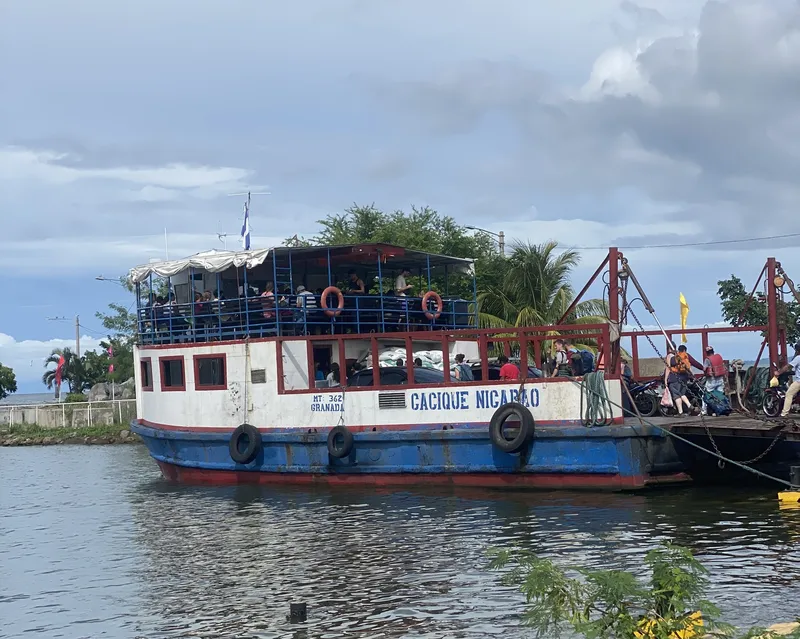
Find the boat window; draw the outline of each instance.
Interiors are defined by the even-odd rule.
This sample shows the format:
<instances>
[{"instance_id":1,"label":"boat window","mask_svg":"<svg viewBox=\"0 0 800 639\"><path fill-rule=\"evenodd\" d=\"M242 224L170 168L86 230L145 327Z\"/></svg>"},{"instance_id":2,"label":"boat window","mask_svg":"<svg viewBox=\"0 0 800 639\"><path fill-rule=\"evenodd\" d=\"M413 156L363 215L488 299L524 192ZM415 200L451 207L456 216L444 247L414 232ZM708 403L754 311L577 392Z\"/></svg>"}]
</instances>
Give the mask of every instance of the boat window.
<instances>
[{"instance_id":1,"label":"boat window","mask_svg":"<svg viewBox=\"0 0 800 639\"><path fill-rule=\"evenodd\" d=\"M194 357L195 375L195 387L199 390L222 390L227 389L226 366L225 355L198 355Z\"/></svg>"},{"instance_id":2,"label":"boat window","mask_svg":"<svg viewBox=\"0 0 800 639\"><path fill-rule=\"evenodd\" d=\"M349 378L347 386L373 386L373 376L371 368L370 370L360 371Z\"/></svg>"},{"instance_id":3,"label":"boat window","mask_svg":"<svg viewBox=\"0 0 800 639\"><path fill-rule=\"evenodd\" d=\"M415 383L419 384L422 383L440 383L444 382L444 372L435 369L415 368L414 371Z\"/></svg>"},{"instance_id":4,"label":"boat window","mask_svg":"<svg viewBox=\"0 0 800 639\"><path fill-rule=\"evenodd\" d=\"M141 386L143 391L152 391L153 389L152 369L151 358L143 358L140 362Z\"/></svg>"},{"instance_id":5,"label":"boat window","mask_svg":"<svg viewBox=\"0 0 800 639\"><path fill-rule=\"evenodd\" d=\"M161 387L162 391L180 391L185 390L184 361L182 356L168 357L160 358L161 371Z\"/></svg>"},{"instance_id":6,"label":"boat window","mask_svg":"<svg viewBox=\"0 0 800 639\"><path fill-rule=\"evenodd\" d=\"M407 383L407 373L398 371L393 371L383 372L382 370L380 377L382 385L401 385Z\"/></svg>"}]
</instances>

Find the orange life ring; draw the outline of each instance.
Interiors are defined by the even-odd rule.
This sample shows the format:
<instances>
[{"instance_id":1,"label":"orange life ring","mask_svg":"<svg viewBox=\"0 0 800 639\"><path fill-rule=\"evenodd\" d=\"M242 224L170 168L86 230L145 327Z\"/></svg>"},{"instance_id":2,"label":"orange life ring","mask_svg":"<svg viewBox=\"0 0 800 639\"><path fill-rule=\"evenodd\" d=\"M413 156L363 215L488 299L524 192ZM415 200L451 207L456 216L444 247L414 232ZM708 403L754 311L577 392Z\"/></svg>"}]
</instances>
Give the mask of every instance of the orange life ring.
<instances>
[{"instance_id":1,"label":"orange life ring","mask_svg":"<svg viewBox=\"0 0 800 639\"><path fill-rule=\"evenodd\" d=\"M344 306L344 297L341 290L337 287L333 286L329 286L321 293L321 305L326 316L333 317L340 315ZM337 296L338 304L336 309L330 308L327 303L328 296L334 294Z\"/></svg>"},{"instance_id":2,"label":"orange life ring","mask_svg":"<svg viewBox=\"0 0 800 639\"><path fill-rule=\"evenodd\" d=\"M439 318L443 310L443 302L439 294L434 291L429 291L424 294L421 304L424 311L425 317L430 320L437 319ZM428 303L430 299L435 299L437 311L434 314L428 310Z\"/></svg>"}]
</instances>

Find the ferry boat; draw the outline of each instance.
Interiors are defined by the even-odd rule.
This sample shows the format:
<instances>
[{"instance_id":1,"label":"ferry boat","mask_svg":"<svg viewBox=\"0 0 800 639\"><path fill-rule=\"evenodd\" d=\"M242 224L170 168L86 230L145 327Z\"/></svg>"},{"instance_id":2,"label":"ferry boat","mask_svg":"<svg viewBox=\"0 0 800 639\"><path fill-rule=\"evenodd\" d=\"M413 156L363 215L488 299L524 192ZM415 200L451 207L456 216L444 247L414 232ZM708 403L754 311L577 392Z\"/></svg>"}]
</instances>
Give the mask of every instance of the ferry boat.
<instances>
[{"instance_id":1,"label":"ferry boat","mask_svg":"<svg viewBox=\"0 0 800 639\"><path fill-rule=\"evenodd\" d=\"M630 490L687 479L670 442L658 428L625 425L620 410L608 405L606 425L586 427L581 417L587 398L580 379L547 376L542 359L556 334L596 345L598 361L611 361L613 344L610 324L479 329L476 285L472 260L435 255L384 244L205 252L184 259L146 264L130 271L137 293L138 332L135 353L137 416L130 428L142 437L165 477L176 482L401 486L410 484L491 487L510 489L567 488ZM620 370L604 370L604 389L614 406L622 403ZM516 362L517 378L500 377L498 360ZM458 355L471 370L452 367Z\"/></svg>"}]
</instances>

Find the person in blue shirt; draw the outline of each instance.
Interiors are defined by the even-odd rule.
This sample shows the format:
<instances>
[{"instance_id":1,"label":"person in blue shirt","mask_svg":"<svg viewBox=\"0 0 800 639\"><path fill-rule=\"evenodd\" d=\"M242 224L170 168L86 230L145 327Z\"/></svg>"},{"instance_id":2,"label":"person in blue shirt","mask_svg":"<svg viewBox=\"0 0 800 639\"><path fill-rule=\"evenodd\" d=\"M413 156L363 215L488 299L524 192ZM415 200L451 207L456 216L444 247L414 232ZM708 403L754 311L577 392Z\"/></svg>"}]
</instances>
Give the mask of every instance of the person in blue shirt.
<instances>
[{"instance_id":1,"label":"person in blue shirt","mask_svg":"<svg viewBox=\"0 0 800 639\"><path fill-rule=\"evenodd\" d=\"M785 400L782 412L780 417L788 417L795 396L800 392L800 341L794 345L794 357L788 364L778 371L778 375L791 371L793 372L793 381L789 386L786 392Z\"/></svg>"}]
</instances>

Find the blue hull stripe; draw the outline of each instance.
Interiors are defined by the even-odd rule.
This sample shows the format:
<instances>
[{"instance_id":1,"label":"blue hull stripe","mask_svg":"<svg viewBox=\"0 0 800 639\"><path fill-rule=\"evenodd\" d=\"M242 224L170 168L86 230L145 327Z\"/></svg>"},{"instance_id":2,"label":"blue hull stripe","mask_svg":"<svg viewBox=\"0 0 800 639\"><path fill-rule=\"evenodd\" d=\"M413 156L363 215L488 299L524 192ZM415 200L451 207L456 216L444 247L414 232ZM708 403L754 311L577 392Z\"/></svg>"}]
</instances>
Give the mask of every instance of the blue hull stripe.
<instances>
[{"instance_id":1,"label":"blue hull stripe","mask_svg":"<svg viewBox=\"0 0 800 639\"><path fill-rule=\"evenodd\" d=\"M244 465L233 462L229 452L230 433L216 432L164 430L133 423L131 429L142 436L153 457L160 462L191 468L226 471L248 471L289 474L299 473L360 475L406 473L429 474L490 473L494 474L531 473L585 474L635 476L647 475L653 468L651 456L659 449L671 445L660 429L633 427L537 427L532 443L519 454L504 453L492 445L486 427L442 430L367 431L354 433L354 449L348 458L335 459L327 452L327 429L319 432L298 429L293 432L262 431L262 449L252 463ZM665 449L658 456L669 465L676 462Z\"/></svg>"}]
</instances>

